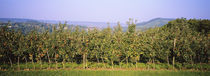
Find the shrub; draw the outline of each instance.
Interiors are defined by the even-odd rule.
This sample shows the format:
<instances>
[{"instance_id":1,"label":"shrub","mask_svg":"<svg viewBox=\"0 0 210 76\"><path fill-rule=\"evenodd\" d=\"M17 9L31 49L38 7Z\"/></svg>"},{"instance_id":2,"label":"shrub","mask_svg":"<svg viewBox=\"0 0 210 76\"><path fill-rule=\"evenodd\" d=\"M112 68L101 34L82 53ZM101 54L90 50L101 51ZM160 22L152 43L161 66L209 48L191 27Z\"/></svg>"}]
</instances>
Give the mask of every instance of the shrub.
<instances>
[{"instance_id":1,"label":"shrub","mask_svg":"<svg viewBox=\"0 0 210 76\"><path fill-rule=\"evenodd\" d=\"M174 67L175 65L175 68L180 69L182 69L182 64L180 63L175 63Z\"/></svg>"}]
</instances>

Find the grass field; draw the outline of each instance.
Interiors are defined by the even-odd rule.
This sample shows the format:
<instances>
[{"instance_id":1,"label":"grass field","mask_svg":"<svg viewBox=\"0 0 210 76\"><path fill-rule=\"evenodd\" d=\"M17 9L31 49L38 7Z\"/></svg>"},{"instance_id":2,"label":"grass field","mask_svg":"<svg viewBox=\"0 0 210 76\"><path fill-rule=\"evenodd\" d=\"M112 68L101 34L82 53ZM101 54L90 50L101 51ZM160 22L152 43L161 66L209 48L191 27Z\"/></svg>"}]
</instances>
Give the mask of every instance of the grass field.
<instances>
[{"instance_id":1,"label":"grass field","mask_svg":"<svg viewBox=\"0 0 210 76\"><path fill-rule=\"evenodd\" d=\"M63 65L59 63L58 65L58 69L56 71L55 66L55 64L51 64L50 67L52 68L48 68L48 64L47 63L43 63L42 69L40 69L40 65L39 63L35 63L35 69L33 69L33 65L30 63L26 63L28 64L20 64L20 71L17 70L17 64L14 64L12 69L10 66L11 65L0 65L0 76L209 76L210 74L209 65L207 64L203 65L205 64L200 65L198 64L194 64L197 66L189 66L185 65L183 66L177 67L173 71L172 66L168 66L167 64L154 64L156 65L141 63L138 64L138 68L135 68L135 65L129 64L129 66L128 68L126 64L122 64L121 69L119 65L115 65L113 69L112 69L110 65L108 64L105 65L106 68L103 68L103 64L89 63L88 66L90 68L84 69L82 66L82 64L70 63L66 63L65 66L67 68L63 69L62 66ZM148 69L148 65L149 67L151 69Z\"/></svg>"},{"instance_id":2,"label":"grass field","mask_svg":"<svg viewBox=\"0 0 210 76\"><path fill-rule=\"evenodd\" d=\"M125 71L121 70L43 70L41 71L0 71L0 76L209 76L210 74L210 72L204 72L198 71L200 72L196 71L197 72L189 71L162 71L164 70L156 71L133 71L129 70Z\"/></svg>"},{"instance_id":3,"label":"grass field","mask_svg":"<svg viewBox=\"0 0 210 76\"><path fill-rule=\"evenodd\" d=\"M175 69L180 70L191 70L191 69L195 70L210 71L210 65L208 64L193 64L195 65L187 64L177 64L179 63L175 64ZM153 64L141 63L137 63L137 64L137 68L142 69L150 69L161 70L159 69L172 70L173 68L173 66L171 65L169 65L165 63ZM98 63L88 62L88 68L112 68L112 67L110 64L104 63L106 64ZM71 63L65 63L65 67L66 69L70 69L83 68L83 64ZM11 68L9 64L0 64L0 70L10 70L12 69L17 70L18 66L17 64L13 64L13 68L12 66ZM136 66L133 64L129 63L128 65L126 64L116 65L112 66L115 68L122 68L129 69L136 68ZM33 66L32 63L21 63L20 66L20 70L28 69L33 70ZM49 67L48 63L42 63L42 68L39 63L35 63L35 69L37 70L41 70L39 69L43 70L48 68ZM51 70L53 67L55 70L56 66L55 63L53 63L51 64L50 65ZM63 67L62 63L58 63L58 65L57 65L59 69L62 69Z\"/></svg>"}]
</instances>

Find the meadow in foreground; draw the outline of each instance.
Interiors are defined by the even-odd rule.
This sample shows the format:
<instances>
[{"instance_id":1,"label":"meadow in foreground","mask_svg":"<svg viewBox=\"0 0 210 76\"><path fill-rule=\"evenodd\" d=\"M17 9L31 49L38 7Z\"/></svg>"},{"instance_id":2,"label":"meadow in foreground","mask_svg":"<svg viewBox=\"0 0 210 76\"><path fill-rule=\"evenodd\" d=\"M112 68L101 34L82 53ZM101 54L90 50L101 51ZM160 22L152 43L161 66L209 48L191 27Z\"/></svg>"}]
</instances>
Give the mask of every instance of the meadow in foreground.
<instances>
[{"instance_id":1,"label":"meadow in foreground","mask_svg":"<svg viewBox=\"0 0 210 76\"><path fill-rule=\"evenodd\" d=\"M100 70L96 71L92 70L50 70L52 71L48 70L43 70L41 71L0 71L0 76L208 76L210 73L210 72L206 72L196 71L197 72L189 71L154 71L150 70L146 71L137 71L125 70L127 71L119 70Z\"/></svg>"}]
</instances>

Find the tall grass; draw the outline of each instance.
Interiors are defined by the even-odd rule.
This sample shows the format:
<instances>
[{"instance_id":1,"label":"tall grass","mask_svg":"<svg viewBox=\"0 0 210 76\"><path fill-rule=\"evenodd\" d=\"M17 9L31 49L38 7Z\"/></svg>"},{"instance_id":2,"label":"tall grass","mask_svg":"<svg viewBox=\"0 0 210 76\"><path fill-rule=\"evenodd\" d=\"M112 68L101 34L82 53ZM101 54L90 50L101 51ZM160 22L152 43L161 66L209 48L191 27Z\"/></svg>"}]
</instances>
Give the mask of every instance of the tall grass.
<instances>
[{"instance_id":1,"label":"tall grass","mask_svg":"<svg viewBox=\"0 0 210 76\"><path fill-rule=\"evenodd\" d=\"M63 70L51 71L47 70L44 70L40 71L0 71L0 76L208 76L210 73L210 72L200 72L184 71L112 71L114 70L106 71L101 71L85 70Z\"/></svg>"}]
</instances>

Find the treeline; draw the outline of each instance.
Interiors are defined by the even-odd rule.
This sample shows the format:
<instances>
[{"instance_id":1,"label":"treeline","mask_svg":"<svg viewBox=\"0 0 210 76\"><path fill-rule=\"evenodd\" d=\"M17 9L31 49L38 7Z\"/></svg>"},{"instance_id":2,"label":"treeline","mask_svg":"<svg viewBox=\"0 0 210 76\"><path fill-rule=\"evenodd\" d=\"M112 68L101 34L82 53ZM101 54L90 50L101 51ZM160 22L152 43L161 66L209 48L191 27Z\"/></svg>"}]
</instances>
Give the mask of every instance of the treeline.
<instances>
[{"instance_id":1,"label":"treeline","mask_svg":"<svg viewBox=\"0 0 210 76\"><path fill-rule=\"evenodd\" d=\"M209 41L210 20L199 20L193 19L187 20L183 18L171 21L167 24L161 27L152 28L145 31L136 30L136 26L132 19L128 21L128 28L126 32L122 32L122 28L119 23L113 30L109 27L102 30L96 29L89 29L87 30L77 27L72 30L72 28L65 30L66 24L59 24L59 27L54 27L44 32L39 32L35 30L30 32L26 34L22 34L21 31L15 31L7 27L11 25L9 24L5 26L0 26L0 64L8 64L11 68L15 64L17 64L19 69L19 63L26 63L31 62L35 69L35 63L40 63L40 68L44 62L49 64L56 64L56 69L59 62L65 68L65 62L74 62L79 64L83 64L83 68L88 68L87 62L93 62L112 65L111 66L125 64L134 64L137 68L137 63L155 63L153 64L164 63L174 66L176 64L190 64L205 63L209 64L209 57L210 53L209 48ZM50 33L49 30L53 30Z\"/></svg>"}]
</instances>

